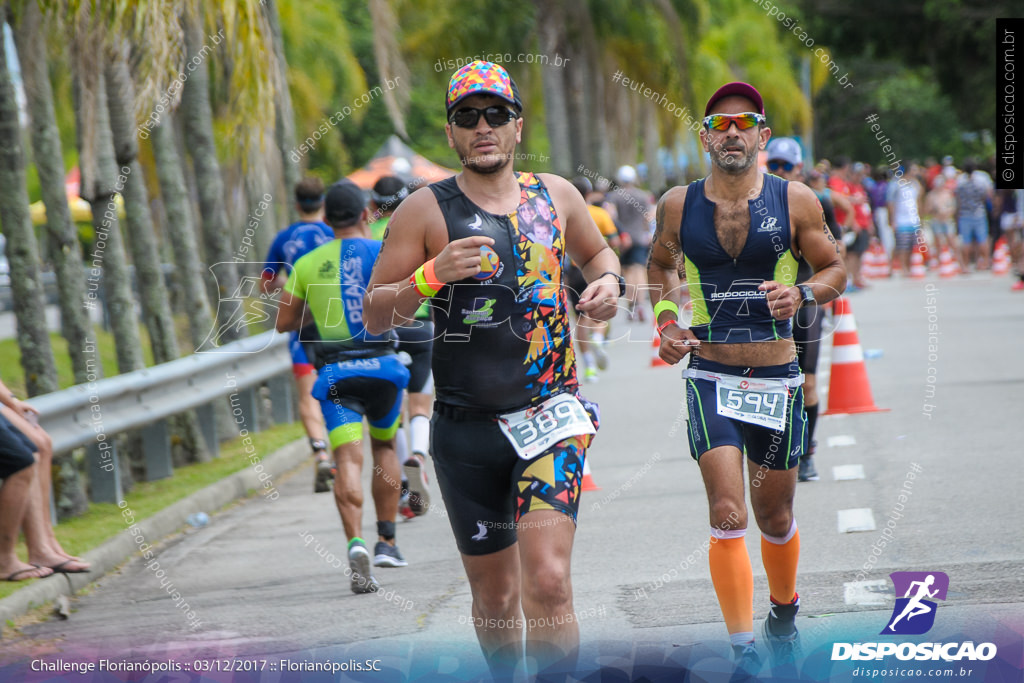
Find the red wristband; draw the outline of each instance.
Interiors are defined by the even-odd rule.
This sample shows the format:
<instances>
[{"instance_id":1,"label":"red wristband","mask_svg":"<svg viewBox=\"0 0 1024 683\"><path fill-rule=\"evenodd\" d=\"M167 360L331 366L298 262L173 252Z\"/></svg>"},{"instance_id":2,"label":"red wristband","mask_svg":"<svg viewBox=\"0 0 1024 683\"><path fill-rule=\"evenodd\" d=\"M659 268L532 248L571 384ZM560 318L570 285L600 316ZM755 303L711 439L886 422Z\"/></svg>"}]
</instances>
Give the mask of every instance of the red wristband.
<instances>
[{"instance_id":1,"label":"red wristband","mask_svg":"<svg viewBox=\"0 0 1024 683\"><path fill-rule=\"evenodd\" d=\"M677 320L669 320L662 324L657 327L657 331L659 335L663 337L664 329L670 325L677 324Z\"/></svg>"}]
</instances>

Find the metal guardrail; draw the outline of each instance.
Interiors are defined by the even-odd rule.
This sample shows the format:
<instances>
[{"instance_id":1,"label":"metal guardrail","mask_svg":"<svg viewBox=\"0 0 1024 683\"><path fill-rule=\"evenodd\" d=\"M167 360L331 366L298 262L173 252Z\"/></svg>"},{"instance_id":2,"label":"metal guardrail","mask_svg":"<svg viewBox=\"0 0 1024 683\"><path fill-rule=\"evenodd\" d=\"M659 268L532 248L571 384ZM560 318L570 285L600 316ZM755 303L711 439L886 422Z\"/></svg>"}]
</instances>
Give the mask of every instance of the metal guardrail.
<instances>
[{"instance_id":1,"label":"metal guardrail","mask_svg":"<svg viewBox=\"0 0 1024 683\"><path fill-rule=\"evenodd\" d=\"M240 430L258 431L258 387L264 383L271 384L274 421L289 422L293 421L291 367L287 336L270 331L203 353L198 353L146 369L98 380L28 400L40 412L40 425L52 436L54 453L63 453L82 446L86 447L91 499L98 502L117 502L123 498L114 437L123 432L143 428L143 448L148 480L172 476L170 437L165 419L195 408L208 447L216 454L218 446L216 412L211 402L230 396L233 419Z\"/></svg>"}]
</instances>

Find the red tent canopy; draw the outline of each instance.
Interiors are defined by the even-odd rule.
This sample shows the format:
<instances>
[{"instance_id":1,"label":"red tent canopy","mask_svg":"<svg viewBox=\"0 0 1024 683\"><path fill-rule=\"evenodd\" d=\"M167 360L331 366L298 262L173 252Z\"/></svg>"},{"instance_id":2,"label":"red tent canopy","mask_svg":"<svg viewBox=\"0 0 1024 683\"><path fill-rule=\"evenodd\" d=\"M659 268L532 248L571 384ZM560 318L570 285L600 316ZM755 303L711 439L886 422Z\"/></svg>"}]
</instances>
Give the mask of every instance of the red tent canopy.
<instances>
[{"instance_id":1,"label":"red tent canopy","mask_svg":"<svg viewBox=\"0 0 1024 683\"><path fill-rule=\"evenodd\" d=\"M362 168L346 176L360 187L367 190L371 189L381 176L394 175L408 181L419 179L426 183L432 183L454 175L457 172L436 164L416 153L396 136L392 134L374 157Z\"/></svg>"}]
</instances>

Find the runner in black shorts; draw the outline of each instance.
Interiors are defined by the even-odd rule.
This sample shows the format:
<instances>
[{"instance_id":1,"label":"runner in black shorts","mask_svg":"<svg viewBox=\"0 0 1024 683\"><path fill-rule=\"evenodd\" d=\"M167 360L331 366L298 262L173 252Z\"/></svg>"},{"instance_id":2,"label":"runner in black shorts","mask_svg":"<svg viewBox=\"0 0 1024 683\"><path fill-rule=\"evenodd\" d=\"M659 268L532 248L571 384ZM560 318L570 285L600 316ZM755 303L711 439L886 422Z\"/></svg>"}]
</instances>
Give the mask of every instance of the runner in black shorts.
<instances>
[{"instance_id":1,"label":"runner in black shorts","mask_svg":"<svg viewBox=\"0 0 1024 683\"><path fill-rule=\"evenodd\" d=\"M793 338L796 345L800 371L804 374L803 391L807 430L807 449L799 460L798 481L817 481L819 477L812 459L816 449L814 437L818 413L819 400L816 385L816 375L822 332L823 309L815 302L802 306L794 317ZM767 166L769 171L789 181L802 181L802 150L794 138L772 138L767 148ZM841 244L842 232L835 218L835 213L830 201L818 199L822 204L823 220L837 243ZM800 258L797 272L797 284L805 283L814 272L807 260Z\"/></svg>"},{"instance_id":2,"label":"runner in black shorts","mask_svg":"<svg viewBox=\"0 0 1024 683\"><path fill-rule=\"evenodd\" d=\"M378 333L411 316L424 299L430 302L437 328L432 354L436 397L430 449L438 481L473 594L473 619L484 654L496 678L507 678L522 661L524 616L527 654L543 669L559 664L559 671L573 671L579 639L572 600L570 561L586 449L595 430L595 416L579 398L562 266L565 251L580 265L590 284L582 293L577 309L597 320L610 319L622 290L617 259L598 231L580 194L565 179L545 174L515 173L511 162L523 126L521 101L514 84L500 65L476 61L459 70L451 79L446 101L448 141L463 162L463 173L413 193L394 214L374 271L366 306L368 330Z\"/></svg>"},{"instance_id":3,"label":"runner in black shorts","mask_svg":"<svg viewBox=\"0 0 1024 683\"><path fill-rule=\"evenodd\" d=\"M709 569L739 670L753 676L762 667L753 632L753 574L745 540L748 512L744 492L748 481L753 514L761 534L761 556L767 578L771 609L761 631L776 664L791 664L799 654L796 583L800 541L793 510L797 465L805 440L803 398L791 320L801 305L832 300L844 287L846 277L837 243L822 220L821 205L808 187L758 170L757 156L771 138L762 98L751 84L735 82L724 85L708 99L700 138L713 163L709 177L668 191L659 202L648 272L652 301L661 338L659 356L671 365L690 355L685 377L690 452L698 463L708 497L710 523ZM685 274L694 312L690 328L677 326L680 262L685 261ZM798 258L804 256L815 270L806 284L796 286Z\"/></svg>"}]
</instances>

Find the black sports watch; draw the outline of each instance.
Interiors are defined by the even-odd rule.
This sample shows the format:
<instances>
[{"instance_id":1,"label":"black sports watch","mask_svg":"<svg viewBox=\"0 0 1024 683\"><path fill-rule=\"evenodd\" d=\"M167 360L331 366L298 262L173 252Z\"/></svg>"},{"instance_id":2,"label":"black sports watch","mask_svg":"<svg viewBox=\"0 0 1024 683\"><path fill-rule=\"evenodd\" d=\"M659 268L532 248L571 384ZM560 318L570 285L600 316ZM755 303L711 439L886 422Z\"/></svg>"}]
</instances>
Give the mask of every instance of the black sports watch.
<instances>
[{"instance_id":1,"label":"black sports watch","mask_svg":"<svg viewBox=\"0 0 1024 683\"><path fill-rule=\"evenodd\" d=\"M626 285L624 277L622 275L615 273L611 271L606 271L600 275L598 279L599 279L607 275L613 275L618 282L619 288L619 292L618 297L624 297L626 290Z\"/></svg>"},{"instance_id":2,"label":"black sports watch","mask_svg":"<svg viewBox=\"0 0 1024 683\"><path fill-rule=\"evenodd\" d=\"M816 305L816 301L812 287L807 284L799 284L797 287L801 294L801 307L809 305Z\"/></svg>"}]
</instances>

